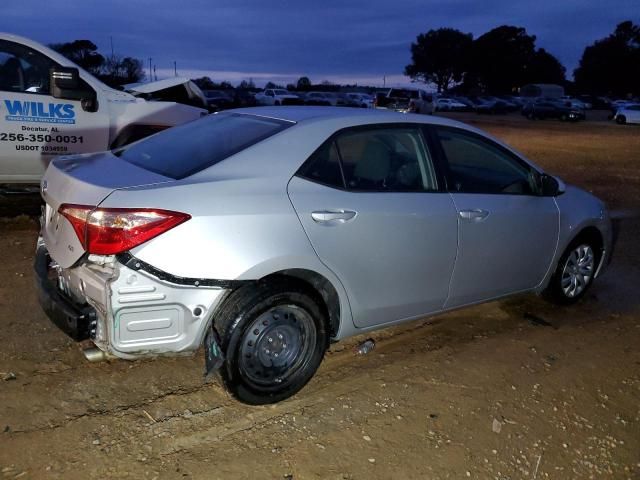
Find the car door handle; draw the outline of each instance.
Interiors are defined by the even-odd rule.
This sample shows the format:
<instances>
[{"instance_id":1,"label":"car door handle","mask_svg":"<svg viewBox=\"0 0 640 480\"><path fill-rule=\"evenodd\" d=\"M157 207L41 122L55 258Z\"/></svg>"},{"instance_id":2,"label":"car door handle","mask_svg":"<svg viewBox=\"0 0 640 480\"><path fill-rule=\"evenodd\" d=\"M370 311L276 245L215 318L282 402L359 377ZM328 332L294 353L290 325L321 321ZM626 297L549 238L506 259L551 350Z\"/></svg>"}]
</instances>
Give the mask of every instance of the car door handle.
<instances>
[{"instance_id":1,"label":"car door handle","mask_svg":"<svg viewBox=\"0 0 640 480\"><path fill-rule=\"evenodd\" d=\"M313 220L318 223L333 224L339 224L344 223L352 219L356 216L356 212L349 210L326 210L322 211L314 211L311 215Z\"/></svg>"},{"instance_id":2,"label":"car door handle","mask_svg":"<svg viewBox=\"0 0 640 480\"><path fill-rule=\"evenodd\" d=\"M489 212L485 210L479 209L471 209L467 210L460 210L459 215L462 219L469 220L479 222L485 219L489 216Z\"/></svg>"}]
</instances>

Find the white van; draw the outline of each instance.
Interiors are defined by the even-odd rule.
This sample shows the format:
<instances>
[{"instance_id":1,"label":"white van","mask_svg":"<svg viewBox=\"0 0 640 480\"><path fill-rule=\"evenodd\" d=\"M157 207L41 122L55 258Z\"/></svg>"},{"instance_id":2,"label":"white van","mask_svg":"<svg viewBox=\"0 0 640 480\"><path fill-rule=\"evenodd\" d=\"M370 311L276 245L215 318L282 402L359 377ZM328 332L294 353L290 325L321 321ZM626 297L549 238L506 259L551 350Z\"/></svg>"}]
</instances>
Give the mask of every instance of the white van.
<instances>
[{"instance_id":1,"label":"white van","mask_svg":"<svg viewBox=\"0 0 640 480\"><path fill-rule=\"evenodd\" d=\"M183 103L150 100L111 88L58 53L34 41L11 34L0 33L0 184L38 184L50 160L56 156L108 150L134 141L161 130L196 119L208 113L206 109ZM202 95L203 106L207 104L202 93L189 79L180 79L188 84L186 91L195 96ZM160 80L159 88L167 88Z\"/></svg>"}]
</instances>

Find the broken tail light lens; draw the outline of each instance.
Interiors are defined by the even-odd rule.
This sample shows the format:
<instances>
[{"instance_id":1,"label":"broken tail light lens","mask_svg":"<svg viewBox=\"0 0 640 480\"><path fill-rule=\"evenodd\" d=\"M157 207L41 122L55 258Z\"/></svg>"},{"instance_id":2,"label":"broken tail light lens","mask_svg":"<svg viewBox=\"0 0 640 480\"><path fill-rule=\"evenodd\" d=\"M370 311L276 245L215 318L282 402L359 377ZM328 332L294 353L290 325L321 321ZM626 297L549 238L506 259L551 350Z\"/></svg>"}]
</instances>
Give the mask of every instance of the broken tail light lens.
<instances>
[{"instance_id":1,"label":"broken tail light lens","mask_svg":"<svg viewBox=\"0 0 640 480\"><path fill-rule=\"evenodd\" d=\"M91 254L104 255L114 255L129 250L146 242L190 219L191 215L172 211L153 209L105 208L98 208L91 206L65 204L60 206L58 212L70 221L78 238L86 251Z\"/></svg>"}]
</instances>

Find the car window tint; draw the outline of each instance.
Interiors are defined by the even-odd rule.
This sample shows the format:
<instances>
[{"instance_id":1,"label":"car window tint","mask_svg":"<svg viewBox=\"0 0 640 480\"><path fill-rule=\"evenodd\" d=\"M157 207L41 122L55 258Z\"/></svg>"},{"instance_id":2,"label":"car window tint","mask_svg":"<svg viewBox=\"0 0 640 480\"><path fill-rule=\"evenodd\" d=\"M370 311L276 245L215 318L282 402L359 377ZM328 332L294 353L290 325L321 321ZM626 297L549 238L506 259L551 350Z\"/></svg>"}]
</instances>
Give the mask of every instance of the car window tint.
<instances>
[{"instance_id":1,"label":"car window tint","mask_svg":"<svg viewBox=\"0 0 640 480\"><path fill-rule=\"evenodd\" d=\"M41 53L22 45L12 42L4 41L0 41L0 90L4 91L15 92L43 94L49 95L49 70L57 64Z\"/></svg>"},{"instance_id":2,"label":"car window tint","mask_svg":"<svg viewBox=\"0 0 640 480\"><path fill-rule=\"evenodd\" d=\"M312 181L339 188L344 188L344 184L337 152L334 142L328 142L321 146L309 159L303 166L299 173L299 175Z\"/></svg>"},{"instance_id":3,"label":"car window tint","mask_svg":"<svg viewBox=\"0 0 640 480\"><path fill-rule=\"evenodd\" d=\"M532 170L518 161L498 146L489 141L468 133L446 129L438 129L438 135L448 163L448 186L450 191L466 193L515 194L530 194L534 193Z\"/></svg>"},{"instance_id":4,"label":"car window tint","mask_svg":"<svg viewBox=\"0 0 640 480\"><path fill-rule=\"evenodd\" d=\"M169 129L135 143L114 153L123 159L150 171L175 179L184 178L213 165L275 134L292 125L292 123L256 116L237 114L215 114L202 119Z\"/></svg>"},{"instance_id":5,"label":"car window tint","mask_svg":"<svg viewBox=\"0 0 640 480\"><path fill-rule=\"evenodd\" d=\"M390 128L365 131L355 131L343 133L337 137L336 142L341 161L347 188L356 191L429 191L438 189L435 174L419 129L403 128Z\"/></svg>"}]
</instances>

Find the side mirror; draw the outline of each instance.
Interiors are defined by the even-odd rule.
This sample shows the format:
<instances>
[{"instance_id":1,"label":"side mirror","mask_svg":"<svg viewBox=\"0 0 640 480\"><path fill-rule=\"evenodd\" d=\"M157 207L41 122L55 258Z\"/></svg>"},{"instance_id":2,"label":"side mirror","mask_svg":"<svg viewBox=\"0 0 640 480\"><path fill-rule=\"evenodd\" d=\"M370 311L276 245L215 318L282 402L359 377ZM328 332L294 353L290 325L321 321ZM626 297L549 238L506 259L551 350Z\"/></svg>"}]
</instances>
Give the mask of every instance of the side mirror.
<instances>
[{"instance_id":1,"label":"side mirror","mask_svg":"<svg viewBox=\"0 0 640 480\"><path fill-rule=\"evenodd\" d=\"M98 107L96 92L83 81L81 80L78 69L74 67L55 67L50 70L49 80L50 82L50 93L52 97L60 99L73 100L79 100L83 109L90 112L96 111Z\"/></svg>"},{"instance_id":2,"label":"side mirror","mask_svg":"<svg viewBox=\"0 0 640 480\"><path fill-rule=\"evenodd\" d=\"M550 175L546 174L541 174L539 178L540 178L540 194L543 196L557 196L565 192L564 184L554 177Z\"/></svg>"}]
</instances>

